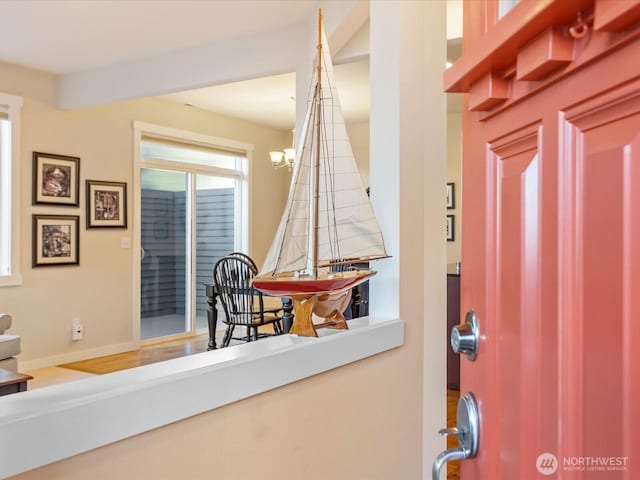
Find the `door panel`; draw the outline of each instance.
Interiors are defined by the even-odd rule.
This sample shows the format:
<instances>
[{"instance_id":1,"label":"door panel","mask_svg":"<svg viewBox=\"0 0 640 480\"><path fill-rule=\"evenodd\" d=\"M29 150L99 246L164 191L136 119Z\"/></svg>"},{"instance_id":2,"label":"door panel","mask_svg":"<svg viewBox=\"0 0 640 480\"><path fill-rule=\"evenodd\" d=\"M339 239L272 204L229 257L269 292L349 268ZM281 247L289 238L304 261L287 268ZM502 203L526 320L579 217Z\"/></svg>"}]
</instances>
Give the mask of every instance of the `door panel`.
<instances>
[{"instance_id":1,"label":"door panel","mask_svg":"<svg viewBox=\"0 0 640 480\"><path fill-rule=\"evenodd\" d=\"M635 81L596 97L568 111L565 127L572 141L567 162L575 165L574 187L577 205L574 215L564 219L576 225L577 236L575 264L582 277L575 282L578 321L582 326L580 333L582 344L578 349L583 359L581 377L577 383L582 401L573 416L572 423L583 426L580 442L566 448L576 451L573 455L630 457L632 449L629 424L639 427L637 414L633 410L633 404L637 408L639 397L632 391L640 378L640 372L633 366L632 355L637 352L638 332L632 325L631 314L639 312L637 274L640 263L637 234L640 222L640 198L637 193L640 188L640 96L640 82Z\"/></svg>"},{"instance_id":2,"label":"door panel","mask_svg":"<svg viewBox=\"0 0 640 480\"><path fill-rule=\"evenodd\" d=\"M594 31L595 3L589 0L561 1L533 0L519 3L495 26L487 18L466 16L463 58L444 77L450 91L472 92L486 78L495 78L508 87L503 99L488 92L483 112L463 111L463 219L462 256L465 267L461 282L461 315L473 308L478 315L481 335L476 361L461 358L461 392L474 392L480 411L480 446L477 457L460 462L462 479L636 479L640 465L640 371L637 360L640 349L640 118L640 69L637 61L640 48L640 22L626 22L616 34ZM573 45L573 58L558 66L541 61L543 76L535 81L521 81L517 71L518 52L551 29ZM465 2L465 14L491 10L485 1Z\"/></svg>"},{"instance_id":3,"label":"door panel","mask_svg":"<svg viewBox=\"0 0 640 480\"><path fill-rule=\"evenodd\" d=\"M537 123L517 130L489 143L486 181L484 187L487 204L487 218L495 219L492 229L487 232L487 288L486 315L493 320L480 323L487 349L483 361L493 366L487 368L488 377L469 386L482 400L483 427L493 433L482 437L483 452L499 451L505 453L499 458L478 459L492 471L491 475L502 478L524 478L523 466L535 464L539 439L532 434L541 420L539 389L540 364L531 360L540 356L539 319L540 247L541 176L539 143L541 130ZM520 429L513 429L520 421L524 426ZM463 384L468 382L469 377L464 377ZM482 255L474 249L476 257Z\"/></svg>"}]
</instances>

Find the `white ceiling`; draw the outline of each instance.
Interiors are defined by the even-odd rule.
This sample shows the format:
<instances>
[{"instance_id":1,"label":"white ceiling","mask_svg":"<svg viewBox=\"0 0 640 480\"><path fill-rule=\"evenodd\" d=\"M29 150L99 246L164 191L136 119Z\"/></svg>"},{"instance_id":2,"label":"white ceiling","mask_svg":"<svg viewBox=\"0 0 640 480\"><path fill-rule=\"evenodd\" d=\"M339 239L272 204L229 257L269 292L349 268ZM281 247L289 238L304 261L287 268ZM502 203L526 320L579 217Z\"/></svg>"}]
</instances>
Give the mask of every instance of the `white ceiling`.
<instances>
[{"instance_id":1,"label":"white ceiling","mask_svg":"<svg viewBox=\"0 0 640 480\"><path fill-rule=\"evenodd\" d=\"M0 31L0 60L59 74L68 74L100 68L123 62L141 59L236 37L284 29L307 20L317 10L317 2L283 0L9 0L1 0L0 5L0 17L2 24Z\"/></svg>"},{"instance_id":2,"label":"white ceiling","mask_svg":"<svg viewBox=\"0 0 640 480\"><path fill-rule=\"evenodd\" d=\"M127 62L156 57L169 53L249 35L282 30L307 21L314 16L319 3L312 0L21 0L0 0L0 17L2 21L0 32L0 60L60 75L88 72ZM160 98L222 113L282 129L292 129L295 122L295 73L278 75L193 90L164 96ZM369 64L367 59L335 66L335 75L345 119L349 123L367 121L369 116ZM368 23L361 31L368 43ZM324 0L324 4L343 0Z\"/></svg>"},{"instance_id":3,"label":"white ceiling","mask_svg":"<svg viewBox=\"0 0 640 480\"><path fill-rule=\"evenodd\" d=\"M282 129L293 129L295 122L295 73L283 74L182 92L159 97L167 100L190 105L199 108L241 118ZM363 60L356 62L334 66L335 79L346 123L355 123L367 121L369 117L369 60Z\"/></svg>"}]
</instances>

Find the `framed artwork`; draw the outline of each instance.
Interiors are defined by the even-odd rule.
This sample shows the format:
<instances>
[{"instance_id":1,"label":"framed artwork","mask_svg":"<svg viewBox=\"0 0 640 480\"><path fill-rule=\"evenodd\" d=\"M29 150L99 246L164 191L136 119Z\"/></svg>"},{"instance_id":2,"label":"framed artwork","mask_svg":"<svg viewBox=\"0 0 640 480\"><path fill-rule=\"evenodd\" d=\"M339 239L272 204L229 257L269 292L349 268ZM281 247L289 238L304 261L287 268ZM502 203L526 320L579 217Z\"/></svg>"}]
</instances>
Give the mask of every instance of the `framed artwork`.
<instances>
[{"instance_id":1,"label":"framed artwork","mask_svg":"<svg viewBox=\"0 0 640 480\"><path fill-rule=\"evenodd\" d=\"M446 208L449 209L454 209L455 207L455 183L447 183L447 188L446 193L447 191L446 200Z\"/></svg>"},{"instance_id":2,"label":"framed artwork","mask_svg":"<svg viewBox=\"0 0 640 480\"><path fill-rule=\"evenodd\" d=\"M126 183L91 180L86 181L87 228L127 228L127 205L126 201L127 193Z\"/></svg>"},{"instance_id":3,"label":"framed artwork","mask_svg":"<svg viewBox=\"0 0 640 480\"><path fill-rule=\"evenodd\" d=\"M455 216L453 215L447 215L446 224L446 240L451 242L455 241L455 231L454 233L455 225Z\"/></svg>"},{"instance_id":4,"label":"framed artwork","mask_svg":"<svg viewBox=\"0 0 640 480\"><path fill-rule=\"evenodd\" d=\"M59 215L32 215L32 236L33 256L32 267L67 265L79 265L79 216Z\"/></svg>"},{"instance_id":5,"label":"framed artwork","mask_svg":"<svg viewBox=\"0 0 640 480\"><path fill-rule=\"evenodd\" d=\"M79 203L79 164L80 158L39 152L33 152L33 204L48 204L77 207Z\"/></svg>"}]
</instances>

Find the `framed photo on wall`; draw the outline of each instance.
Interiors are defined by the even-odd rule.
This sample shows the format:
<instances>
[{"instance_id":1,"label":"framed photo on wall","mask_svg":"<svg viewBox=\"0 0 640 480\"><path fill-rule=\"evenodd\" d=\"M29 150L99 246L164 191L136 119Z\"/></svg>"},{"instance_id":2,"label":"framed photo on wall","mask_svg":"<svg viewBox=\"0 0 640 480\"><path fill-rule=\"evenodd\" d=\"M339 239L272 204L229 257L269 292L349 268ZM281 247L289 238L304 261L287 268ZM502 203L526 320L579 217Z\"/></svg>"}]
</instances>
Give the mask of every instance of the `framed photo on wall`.
<instances>
[{"instance_id":1,"label":"framed photo on wall","mask_svg":"<svg viewBox=\"0 0 640 480\"><path fill-rule=\"evenodd\" d=\"M447 188L446 193L447 191L446 200L446 208L449 209L454 209L455 207L455 183L447 183Z\"/></svg>"},{"instance_id":2,"label":"framed photo on wall","mask_svg":"<svg viewBox=\"0 0 640 480\"><path fill-rule=\"evenodd\" d=\"M447 215L446 224L446 241L451 242L455 241L455 231L454 233L455 225L455 216L453 215Z\"/></svg>"},{"instance_id":3,"label":"framed photo on wall","mask_svg":"<svg viewBox=\"0 0 640 480\"><path fill-rule=\"evenodd\" d=\"M44 266L79 265L79 216L57 215L32 215L32 242L33 250L32 267Z\"/></svg>"},{"instance_id":4,"label":"framed photo on wall","mask_svg":"<svg viewBox=\"0 0 640 480\"><path fill-rule=\"evenodd\" d=\"M79 157L75 157L37 152L33 152L33 204L50 204L64 206L79 206Z\"/></svg>"},{"instance_id":5,"label":"framed photo on wall","mask_svg":"<svg viewBox=\"0 0 640 480\"><path fill-rule=\"evenodd\" d=\"M86 180L87 228L127 228L127 201L126 203L127 192L126 183L120 182L112 182L92 180Z\"/></svg>"}]
</instances>

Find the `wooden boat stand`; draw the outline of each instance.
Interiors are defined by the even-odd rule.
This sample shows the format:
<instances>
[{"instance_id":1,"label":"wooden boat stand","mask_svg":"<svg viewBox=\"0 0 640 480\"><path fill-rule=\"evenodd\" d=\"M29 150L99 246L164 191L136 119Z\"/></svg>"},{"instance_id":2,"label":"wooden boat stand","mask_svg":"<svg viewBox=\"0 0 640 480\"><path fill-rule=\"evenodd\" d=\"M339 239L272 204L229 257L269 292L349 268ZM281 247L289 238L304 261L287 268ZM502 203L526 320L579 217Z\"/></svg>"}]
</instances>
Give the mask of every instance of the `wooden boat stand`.
<instances>
[{"instance_id":1,"label":"wooden boat stand","mask_svg":"<svg viewBox=\"0 0 640 480\"><path fill-rule=\"evenodd\" d=\"M351 288L349 290L335 294L312 295L298 295L292 297L293 301L294 317L293 323L289 333L309 337L318 337L317 329L322 328L329 328L345 330L349 328L343 313L351 299ZM324 319L322 323L314 324L312 320L312 313Z\"/></svg>"}]
</instances>

